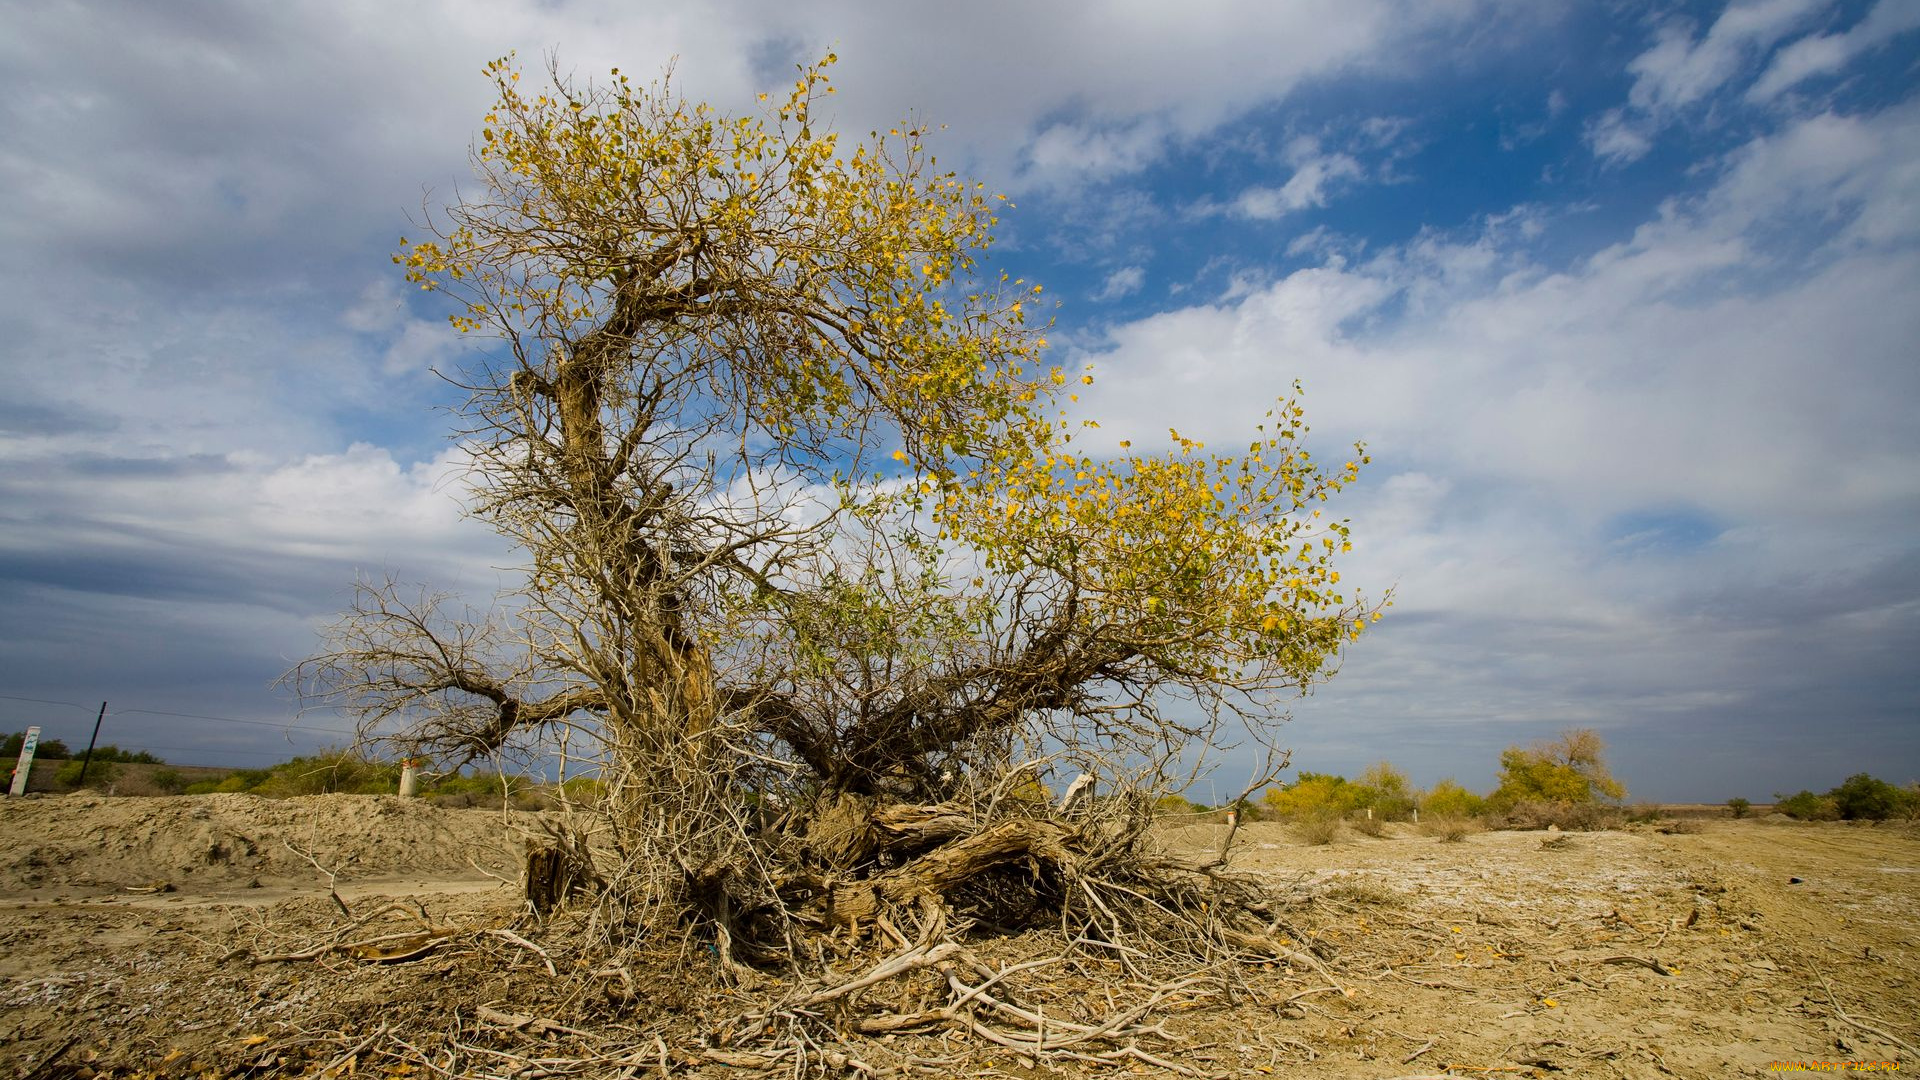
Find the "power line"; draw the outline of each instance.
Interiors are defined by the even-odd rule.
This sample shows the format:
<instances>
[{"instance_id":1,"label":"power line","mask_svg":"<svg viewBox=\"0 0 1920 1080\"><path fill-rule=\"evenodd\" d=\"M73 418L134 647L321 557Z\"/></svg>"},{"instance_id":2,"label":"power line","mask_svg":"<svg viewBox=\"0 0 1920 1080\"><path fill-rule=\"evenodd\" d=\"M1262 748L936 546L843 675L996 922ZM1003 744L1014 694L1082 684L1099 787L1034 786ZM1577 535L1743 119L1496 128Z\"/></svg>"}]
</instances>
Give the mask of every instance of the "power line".
<instances>
[{"instance_id":1,"label":"power line","mask_svg":"<svg viewBox=\"0 0 1920 1080\"><path fill-rule=\"evenodd\" d=\"M245 750L222 748L211 748L206 746L185 748L181 747L146 746L142 748L148 751L165 751L175 753L214 753L277 758L282 757L284 752L277 751ZM166 762L171 765L186 765L190 767L199 767L216 768L225 766L203 766L180 762Z\"/></svg>"},{"instance_id":2,"label":"power line","mask_svg":"<svg viewBox=\"0 0 1920 1080\"><path fill-rule=\"evenodd\" d=\"M0 699L6 700L44 704L59 705L84 709L92 708L93 706L70 702L9 695L0 695Z\"/></svg>"},{"instance_id":3,"label":"power line","mask_svg":"<svg viewBox=\"0 0 1920 1080\"><path fill-rule=\"evenodd\" d=\"M301 727L297 718L284 721L267 721L200 714L195 714L145 709L132 708L113 710L107 715L113 716L134 715L146 715L194 719L267 727L286 730L299 730L324 734L350 734L343 730L312 727ZM0 694L0 700L67 706L75 708L90 709L94 706L77 703L12 695Z\"/></svg>"},{"instance_id":4,"label":"power line","mask_svg":"<svg viewBox=\"0 0 1920 1080\"><path fill-rule=\"evenodd\" d=\"M206 720L282 729L329 733L343 733L325 729L309 727L301 728L298 720L278 721L264 721L206 715L142 709L124 709L112 711L109 715L116 716L140 714L145 715Z\"/></svg>"}]
</instances>

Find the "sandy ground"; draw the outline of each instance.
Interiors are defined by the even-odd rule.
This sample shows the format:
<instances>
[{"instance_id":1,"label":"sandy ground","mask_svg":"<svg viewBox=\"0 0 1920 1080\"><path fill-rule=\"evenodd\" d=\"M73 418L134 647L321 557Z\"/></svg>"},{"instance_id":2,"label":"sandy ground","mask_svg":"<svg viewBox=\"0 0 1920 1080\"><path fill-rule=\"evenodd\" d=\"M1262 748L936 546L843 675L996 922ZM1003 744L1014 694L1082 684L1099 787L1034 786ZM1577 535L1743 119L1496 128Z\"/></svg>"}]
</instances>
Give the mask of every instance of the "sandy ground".
<instances>
[{"instance_id":1,"label":"sandy ground","mask_svg":"<svg viewBox=\"0 0 1920 1080\"><path fill-rule=\"evenodd\" d=\"M1349 835L1328 846L1305 846L1278 824L1243 828L1235 862L1292 898L1288 927L1328 957L1330 974L1279 967L1252 972L1239 999L1176 1012L1166 1027L1185 1041L1160 1050L1208 1075L1706 1077L1780 1074L1780 1063L1920 1063L1920 842L1914 827L1718 820L1695 832L1479 833L1449 844L1396 825L1383 839ZM532 929L518 943L499 933L517 914L516 868L533 816L438 808L390 797L328 796L279 802L225 795L167 799L31 798L0 801L0 907L0 1080L70 1076L268 1076L413 1075L382 1049L405 1039L434 1061L433 1040L460 1037L480 1046L484 1013L571 1017L591 1006L636 1030L682 1007L680 985L639 986L616 1007L582 1000L581 980L549 975ZM255 965L237 957L299 953L345 923L323 873L367 928L403 935L424 921L464 932L418 957L385 962L339 955ZM942 1043L955 1074L1023 1077L1064 1075L985 1047ZM525 1060L548 1035L496 1028L487 1034ZM1217 844L1219 826L1169 830L1176 847ZM519 1067L503 1052L496 1076ZM396 897L412 906L379 914Z\"/></svg>"}]
</instances>

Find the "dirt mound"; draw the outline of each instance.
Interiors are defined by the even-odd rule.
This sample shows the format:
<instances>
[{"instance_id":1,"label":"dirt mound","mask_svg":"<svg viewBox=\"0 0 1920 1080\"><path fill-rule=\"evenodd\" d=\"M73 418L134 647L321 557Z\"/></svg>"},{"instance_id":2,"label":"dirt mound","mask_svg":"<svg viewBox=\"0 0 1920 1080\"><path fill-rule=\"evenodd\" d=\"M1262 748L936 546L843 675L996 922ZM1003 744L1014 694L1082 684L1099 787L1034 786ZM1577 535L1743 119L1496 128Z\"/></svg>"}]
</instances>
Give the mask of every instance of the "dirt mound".
<instances>
[{"instance_id":1,"label":"dirt mound","mask_svg":"<svg viewBox=\"0 0 1920 1080\"><path fill-rule=\"evenodd\" d=\"M143 888L163 884L198 891L318 877L314 862L346 880L405 874L476 874L476 867L510 876L517 874L525 835L538 829L537 814L445 809L397 796L326 795L274 800L243 794L107 799L86 795L0 800L0 832L11 839L0 855L0 896L57 888L75 890Z\"/></svg>"}]
</instances>

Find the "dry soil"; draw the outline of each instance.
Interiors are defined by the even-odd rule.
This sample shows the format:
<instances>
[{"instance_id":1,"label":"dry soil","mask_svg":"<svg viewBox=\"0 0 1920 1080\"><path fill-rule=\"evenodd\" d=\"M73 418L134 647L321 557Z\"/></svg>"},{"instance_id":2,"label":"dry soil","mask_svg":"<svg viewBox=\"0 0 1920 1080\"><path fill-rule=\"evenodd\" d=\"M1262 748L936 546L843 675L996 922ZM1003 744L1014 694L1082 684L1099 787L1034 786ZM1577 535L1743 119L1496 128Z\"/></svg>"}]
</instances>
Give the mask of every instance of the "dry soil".
<instances>
[{"instance_id":1,"label":"dry soil","mask_svg":"<svg viewBox=\"0 0 1920 1080\"><path fill-rule=\"evenodd\" d=\"M1208 1075L1618 1077L1776 1075L1795 1066L1920 1066L1920 835L1909 825L1800 824L1771 819L1593 833L1482 832L1448 843L1406 827L1309 846L1280 825L1257 823L1240 830L1235 862L1291 898L1288 927L1328 959L1326 971L1277 967L1253 972L1234 1002L1200 1002L1171 1016L1162 1053ZM584 1008L579 973L549 974L538 931L518 923L516 875L525 839L542 828L535 815L441 809L392 797L331 796L275 801L240 795L105 799L82 795L0 801L0 1077L431 1075L405 1058L432 1063L448 1039L512 1048L487 1075L510 1075L566 1033L500 1024L498 1016L569 1017ZM945 1039L937 1052L954 1074L1021 1077L1067 1075L989 1047ZM325 953L310 959L255 963L325 943L347 922L344 910L397 938L387 957ZM681 985L635 985L613 1012L638 1031L683 1007ZM1211 848L1223 827L1201 824L1166 831L1172 846ZM412 956L407 935L425 924L461 931Z\"/></svg>"}]
</instances>

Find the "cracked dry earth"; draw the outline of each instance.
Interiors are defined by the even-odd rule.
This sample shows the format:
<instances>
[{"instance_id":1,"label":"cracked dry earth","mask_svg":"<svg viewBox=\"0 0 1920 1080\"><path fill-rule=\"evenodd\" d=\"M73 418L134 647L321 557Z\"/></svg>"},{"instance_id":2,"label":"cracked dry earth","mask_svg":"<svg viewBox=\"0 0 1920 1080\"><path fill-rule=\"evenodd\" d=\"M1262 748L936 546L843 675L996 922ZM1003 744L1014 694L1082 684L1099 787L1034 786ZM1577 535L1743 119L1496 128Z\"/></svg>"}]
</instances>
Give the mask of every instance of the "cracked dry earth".
<instances>
[{"instance_id":1,"label":"cracked dry earth","mask_svg":"<svg viewBox=\"0 0 1920 1080\"><path fill-rule=\"evenodd\" d=\"M1327 972L1278 965L1251 970L1235 995L1181 1002L1164 1025L1179 1040L1152 1049L1205 1076L1709 1077L1779 1075L1788 1064L1920 1062L1920 832L1911 827L1712 820L1695 832L1479 833L1449 844L1396 825L1381 839L1347 834L1331 845L1305 846L1282 826L1258 822L1240 830L1235 866L1265 877L1288 898L1287 928L1326 959ZM30 798L0 802L0 941L8 962L0 986L0 1077L432 1075L404 1064L402 1046L425 1046L481 1016L586 1016L579 980L548 976L541 957L485 929L507 926L519 906L511 879L533 818L374 797L332 796L274 802L239 795L168 799ZM282 950L319 939L342 922L316 864L336 872L339 896L359 914L403 898L438 924L479 929L420 961L369 964L342 957L257 966L235 960L235 949ZM945 1034L876 1043L870 1059L940 1061L950 1074L1015 1077L1152 1074L1148 1065L1068 1070ZM688 990L642 985L621 1023L671 1025ZM1097 998L1099 985L1061 969L1032 992ZM1209 849L1223 830L1200 825L1165 830L1169 846ZM1013 963L1034 942L1016 938L980 946L995 963ZM556 1034L494 1031L527 1052Z\"/></svg>"}]
</instances>

